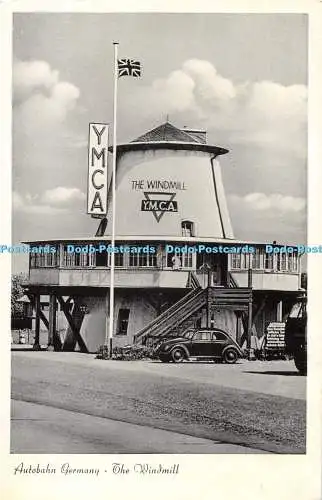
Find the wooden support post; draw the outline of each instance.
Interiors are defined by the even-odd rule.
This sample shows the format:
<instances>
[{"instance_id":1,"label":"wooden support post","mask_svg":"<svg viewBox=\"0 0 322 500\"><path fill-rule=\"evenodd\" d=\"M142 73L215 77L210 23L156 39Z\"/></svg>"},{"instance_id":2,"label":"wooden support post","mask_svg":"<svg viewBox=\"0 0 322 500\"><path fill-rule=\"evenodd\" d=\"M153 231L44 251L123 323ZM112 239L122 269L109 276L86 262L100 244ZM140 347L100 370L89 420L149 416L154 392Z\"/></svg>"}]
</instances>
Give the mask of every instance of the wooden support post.
<instances>
[{"instance_id":1,"label":"wooden support post","mask_svg":"<svg viewBox=\"0 0 322 500\"><path fill-rule=\"evenodd\" d=\"M236 321L236 337L236 342L239 343L240 341L240 315L239 311L235 311Z\"/></svg>"},{"instance_id":2,"label":"wooden support post","mask_svg":"<svg viewBox=\"0 0 322 500\"><path fill-rule=\"evenodd\" d=\"M41 307L39 307L39 318L44 324L47 329L48 331L49 329L49 324L48 320L44 314L41 309ZM35 311L36 312L37 305L36 307L36 301L33 295L29 293L26 293L26 294L30 300L32 307Z\"/></svg>"},{"instance_id":3,"label":"wooden support post","mask_svg":"<svg viewBox=\"0 0 322 500\"><path fill-rule=\"evenodd\" d=\"M251 349L251 343L252 325L252 298L250 298L248 304L248 314L247 333L247 348L250 349Z\"/></svg>"},{"instance_id":4,"label":"wooden support post","mask_svg":"<svg viewBox=\"0 0 322 500\"><path fill-rule=\"evenodd\" d=\"M207 318L206 319L206 327L209 328L210 328L211 319L210 300L210 295L211 277L211 271L212 270L208 269L207 276L207 297L206 310L206 314Z\"/></svg>"},{"instance_id":5,"label":"wooden support post","mask_svg":"<svg viewBox=\"0 0 322 500\"><path fill-rule=\"evenodd\" d=\"M248 354L249 360L255 359L254 352L252 345L252 337L253 307L253 300L252 293L251 293L249 298L248 305L248 313L247 334L247 344ZM249 266L248 273L248 288L252 290L252 270L251 266Z\"/></svg>"},{"instance_id":6,"label":"wooden support post","mask_svg":"<svg viewBox=\"0 0 322 500\"><path fill-rule=\"evenodd\" d=\"M78 343L80 348L81 352L88 353L88 350L85 343L80 334L80 330L84 314L80 311L80 307L76 298L74 299L76 308L73 312L73 316L69 313L68 307L64 300L62 296L57 296L58 302L59 302L71 329L75 340L75 344ZM77 315L77 321L75 316Z\"/></svg>"},{"instance_id":7,"label":"wooden support post","mask_svg":"<svg viewBox=\"0 0 322 500\"><path fill-rule=\"evenodd\" d=\"M281 299L277 304L277 322L282 322L283 316L283 302Z\"/></svg>"},{"instance_id":8,"label":"wooden support post","mask_svg":"<svg viewBox=\"0 0 322 500\"><path fill-rule=\"evenodd\" d=\"M40 293L37 293L35 297L35 316L36 314L35 323L35 337L33 347L34 350L39 350L41 349L40 344L40 299Z\"/></svg>"},{"instance_id":9,"label":"wooden support post","mask_svg":"<svg viewBox=\"0 0 322 500\"><path fill-rule=\"evenodd\" d=\"M211 269L208 268L207 275L207 294L206 313L207 316L206 321L207 321L206 326L208 328L210 328L211 313L210 306L210 295L211 277Z\"/></svg>"},{"instance_id":10,"label":"wooden support post","mask_svg":"<svg viewBox=\"0 0 322 500\"><path fill-rule=\"evenodd\" d=\"M48 350L52 351L53 349L54 351L54 343L56 335L56 297L54 293L50 293L49 304L49 319L48 340Z\"/></svg>"}]
</instances>

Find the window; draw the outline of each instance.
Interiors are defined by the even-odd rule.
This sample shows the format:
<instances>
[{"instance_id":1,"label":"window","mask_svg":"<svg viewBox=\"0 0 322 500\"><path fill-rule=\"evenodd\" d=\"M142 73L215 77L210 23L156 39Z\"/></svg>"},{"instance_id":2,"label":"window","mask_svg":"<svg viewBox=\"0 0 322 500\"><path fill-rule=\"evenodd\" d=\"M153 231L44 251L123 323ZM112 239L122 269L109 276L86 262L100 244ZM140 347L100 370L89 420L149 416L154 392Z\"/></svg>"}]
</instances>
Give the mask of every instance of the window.
<instances>
[{"instance_id":1,"label":"window","mask_svg":"<svg viewBox=\"0 0 322 500\"><path fill-rule=\"evenodd\" d=\"M298 258L296 253L294 253L288 255L288 267L290 272L298 273Z\"/></svg>"},{"instance_id":2,"label":"window","mask_svg":"<svg viewBox=\"0 0 322 500\"><path fill-rule=\"evenodd\" d=\"M287 271L288 269L288 263L287 254L285 253L280 253L278 254L277 255L277 270L280 271Z\"/></svg>"},{"instance_id":3,"label":"window","mask_svg":"<svg viewBox=\"0 0 322 500\"><path fill-rule=\"evenodd\" d=\"M155 254L131 253L129 257L129 266L132 267L156 267L157 263L157 258Z\"/></svg>"},{"instance_id":4,"label":"window","mask_svg":"<svg viewBox=\"0 0 322 500\"><path fill-rule=\"evenodd\" d=\"M117 327L116 335L127 335L128 325L129 319L130 309L119 309Z\"/></svg>"},{"instance_id":5,"label":"window","mask_svg":"<svg viewBox=\"0 0 322 500\"><path fill-rule=\"evenodd\" d=\"M68 267L72 267L74 264L74 255L76 255L72 252L67 252L67 246L64 246L64 266Z\"/></svg>"},{"instance_id":6,"label":"window","mask_svg":"<svg viewBox=\"0 0 322 500\"><path fill-rule=\"evenodd\" d=\"M81 254L79 253L75 253L74 258L74 266L78 267L80 266L80 262Z\"/></svg>"},{"instance_id":7,"label":"window","mask_svg":"<svg viewBox=\"0 0 322 500\"><path fill-rule=\"evenodd\" d=\"M253 255L253 269L261 269L263 268L262 261L262 255L263 253L261 248L257 248L256 247L255 252Z\"/></svg>"},{"instance_id":8,"label":"window","mask_svg":"<svg viewBox=\"0 0 322 500\"><path fill-rule=\"evenodd\" d=\"M290 318L302 318L303 316L303 304L298 302L299 303L294 304L289 315Z\"/></svg>"},{"instance_id":9,"label":"window","mask_svg":"<svg viewBox=\"0 0 322 500\"><path fill-rule=\"evenodd\" d=\"M94 253L89 253L88 258L88 266L93 267L95 266L96 258L96 254Z\"/></svg>"},{"instance_id":10,"label":"window","mask_svg":"<svg viewBox=\"0 0 322 500\"><path fill-rule=\"evenodd\" d=\"M114 253L114 266L117 267L123 267L124 265L124 254L122 253ZM108 267L111 267L111 253L108 253Z\"/></svg>"},{"instance_id":11,"label":"window","mask_svg":"<svg viewBox=\"0 0 322 500\"><path fill-rule=\"evenodd\" d=\"M213 340L222 341L227 339L227 338L224 334L220 332L215 332L217 333L213 333Z\"/></svg>"},{"instance_id":12,"label":"window","mask_svg":"<svg viewBox=\"0 0 322 500\"><path fill-rule=\"evenodd\" d=\"M89 254L87 253L81 253L80 256L80 264L78 264L82 267L87 267L89 259L88 260Z\"/></svg>"},{"instance_id":13,"label":"window","mask_svg":"<svg viewBox=\"0 0 322 500\"><path fill-rule=\"evenodd\" d=\"M241 269L245 270L249 268L251 256L251 254L231 254L231 268L234 270Z\"/></svg>"},{"instance_id":14,"label":"window","mask_svg":"<svg viewBox=\"0 0 322 500\"><path fill-rule=\"evenodd\" d=\"M30 255L30 266L31 268L35 268L36 266L36 255L32 253Z\"/></svg>"},{"instance_id":15,"label":"window","mask_svg":"<svg viewBox=\"0 0 322 500\"><path fill-rule=\"evenodd\" d=\"M181 260L181 267L184 268L192 268L193 266L193 255L190 253L185 253L187 254L183 254Z\"/></svg>"},{"instance_id":16,"label":"window","mask_svg":"<svg viewBox=\"0 0 322 500\"><path fill-rule=\"evenodd\" d=\"M114 259L114 263L115 267L123 267L124 265L124 254L122 253L116 253Z\"/></svg>"},{"instance_id":17,"label":"window","mask_svg":"<svg viewBox=\"0 0 322 500\"><path fill-rule=\"evenodd\" d=\"M212 338L212 334L211 332L203 331L199 331L198 333L197 331L193 337L193 341L210 341Z\"/></svg>"},{"instance_id":18,"label":"window","mask_svg":"<svg viewBox=\"0 0 322 500\"><path fill-rule=\"evenodd\" d=\"M174 253L167 253L166 256L166 261L167 259L166 266L168 268L169 268L173 267L173 263L172 260L174 256Z\"/></svg>"},{"instance_id":19,"label":"window","mask_svg":"<svg viewBox=\"0 0 322 500\"><path fill-rule=\"evenodd\" d=\"M49 267L54 267L57 265L57 261L59 257L56 249L56 251L55 253L49 252L51 253L46 254L46 266Z\"/></svg>"},{"instance_id":20,"label":"window","mask_svg":"<svg viewBox=\"0 0 322 500\"><path fill-rule=\"evenodd\" d=\"M194 225L192 221L187 220L183 220L181 223L181 228L182 236L188 237L193 236L194 236Z\"/></svg>"},{"instance_id":21,"label":"window","mask_svg":"<svg viewBox=\"0 0 322 500\"><path fill-rule=\"evenodd\" d=\"M251 267L252 267L252 261L253 255L250 253L246 254L245 252L245 254L241 254L241 268L247 270Z\"/></svg>"},{"instance_id":22,"label":"window","mask_svg":"<svg viewBox=\"0 0 322 500\"><path fill-rule=\"evenodd\" d=\"M108 253L104 252L101 253L97 252L96 255L96 266L99 267L107 267L108 265Z\"/></svg>"},{"instance_id":23,"label":"window","mask_svg":"<svg viewBox=\"0 0 322 500\"><path fill-rule=\"evenodd\" d=\"M37 267L45 267L45 263L46 255L43 253L38 253L36 257Z\"/></svg>"},{"instance_id":24,"label":"window","mask_svg":"<svg viewBox=\"0 0 322 500\"><path fill-rule=\"evenodd\" d=\"M240 269L241 267L241 255L239 254L233 253L235 254L231 254L231 268L234 269Z\"/></svg>"},{"instance_id":25,"label":"window","mask_svg":"<svg viewBox=\"0 0 322 500\"><path fill-rule=\"evenodd\" d=\"M273 254L265 253L264 265L264 269L267 270L273 270Z\"/></svg>"}]
</instances>

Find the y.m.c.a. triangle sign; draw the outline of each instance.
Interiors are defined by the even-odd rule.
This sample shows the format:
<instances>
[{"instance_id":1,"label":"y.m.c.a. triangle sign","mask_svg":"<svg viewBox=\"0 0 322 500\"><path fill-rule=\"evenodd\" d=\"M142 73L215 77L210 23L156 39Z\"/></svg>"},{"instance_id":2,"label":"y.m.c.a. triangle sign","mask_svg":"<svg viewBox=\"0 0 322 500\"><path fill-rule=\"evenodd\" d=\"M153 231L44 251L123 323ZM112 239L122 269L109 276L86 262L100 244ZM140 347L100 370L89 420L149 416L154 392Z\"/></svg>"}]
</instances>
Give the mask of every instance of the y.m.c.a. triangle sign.
<instances>
[{"instance_id":1,"label":"y.m.c.a. triangle sign","mask_svg":"<svg viewBox=\"0 0 322 500\"><path fill-rule=\"evenodd\" d=\"M145 199L141 203L141 211L148 211L152 212L157 222L160 221L165 212L178 212L177 201L173 201L177 193L153 192L144 192Z\"/></svg>"}]
</instances>

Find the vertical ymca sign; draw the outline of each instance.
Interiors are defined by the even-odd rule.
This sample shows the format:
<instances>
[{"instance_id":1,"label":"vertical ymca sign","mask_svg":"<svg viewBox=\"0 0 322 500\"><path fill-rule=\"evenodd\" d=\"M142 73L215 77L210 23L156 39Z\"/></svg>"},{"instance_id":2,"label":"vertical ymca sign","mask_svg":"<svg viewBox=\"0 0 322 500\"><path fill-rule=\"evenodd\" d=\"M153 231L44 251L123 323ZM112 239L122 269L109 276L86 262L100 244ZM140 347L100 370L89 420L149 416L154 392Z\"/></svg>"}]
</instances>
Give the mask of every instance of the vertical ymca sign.
<instances>
[{"instance_id":1,"label":"vertical ymca sign","mask_svg":"<svg viewBox=\"0 0 322 500\"><path fill-rule=\"evenodd\" d=\"M89 123L88 166L88 192L87 213L93 215L107 215L107 186L108 182L107 173L108 137L109 124L96 123Z\"/></svg>"}]
</instances>

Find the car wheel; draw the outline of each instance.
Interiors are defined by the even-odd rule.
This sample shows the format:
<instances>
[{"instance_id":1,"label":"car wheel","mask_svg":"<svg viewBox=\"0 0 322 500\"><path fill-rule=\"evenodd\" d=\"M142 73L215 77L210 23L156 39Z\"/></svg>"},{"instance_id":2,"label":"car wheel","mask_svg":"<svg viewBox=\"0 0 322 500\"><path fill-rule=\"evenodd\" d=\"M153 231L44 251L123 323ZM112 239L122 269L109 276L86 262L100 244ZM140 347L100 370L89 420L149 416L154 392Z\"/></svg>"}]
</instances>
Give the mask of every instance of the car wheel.
<instances>
[{"instance_id":1,"label":"car wheel","mask_svg":"<svg viewBox=\"0 0 322 500\"><path fill-rule=\"evenodd\" d=\"M294 354L294 362L297 369L301 375L306 375L307 373L307 359L306 352L304 351L299 351Z\"/></svg>"},{"instance_id":2,"label":"car wheel","mask_svg":"<svg viewBox=\"0 0 322 500\"><path fill-rule=\"evenodd\" d=\"M223 354L223 361L228 364L235 364L238 358L238 354L236 350L232 348L228 348Z\"/></svg>"},{"instance_id":3,"label":"car wheel","mask_svg":"<svg viewBox=\"0 0 322 500\"><path fill-rule=\"evenodd\" d=\"M175 348L171 353L171 355L173 362L178 363L182 362L186 357L185 352L183 349L179 348Z\"/></svg>"}]
</instances>

